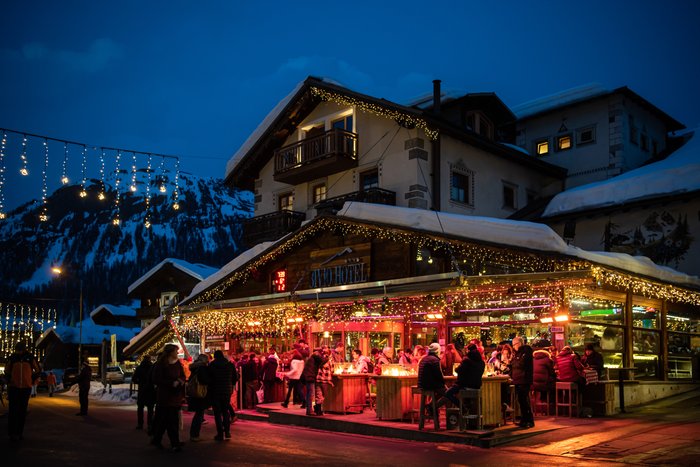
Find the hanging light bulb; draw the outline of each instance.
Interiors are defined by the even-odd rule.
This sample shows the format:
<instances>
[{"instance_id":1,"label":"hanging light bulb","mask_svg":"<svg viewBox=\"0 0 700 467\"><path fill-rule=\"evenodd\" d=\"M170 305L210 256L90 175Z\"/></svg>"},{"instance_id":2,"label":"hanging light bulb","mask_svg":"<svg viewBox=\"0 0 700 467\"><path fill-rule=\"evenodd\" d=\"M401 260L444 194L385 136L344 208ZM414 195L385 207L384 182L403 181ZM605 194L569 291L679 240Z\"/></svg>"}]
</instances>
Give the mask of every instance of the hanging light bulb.
<instances>
[{"instance_id":1,"label":"hanging light bulb","mask_svg":"<svg viewBox=\"0 0 700 467\"><path fill-rule=\"evenodd\" d=\"M20 170L20 174L24 176L27 176L29 173L27 168L22 167Z\"/></svg>"},{"instance_id":2,"label":"hanging light bulb","mask_svg":"<svg viewBox=\"0 0 700 467\"><path fill-rule=\"evenodd\" d=\"M162 183L159 187L159 191L162 193L165 193L167 190L165 185L163 184Z\"/></svg>"},{"instance_id":3,"label":"hanging light bulb","mask_svg":"<svg viewBox=\"0 0 700 467\"><path fill-rule=\"evenodd\" d=\"M81 190L80 193L80 197L84 198L85 197L87 196L87 192L85 190Z\"/></svg>"},{"instance_id":4,"label":"hanging light bulb","mask_svg":"<svg viewBox=\"0 0 700 467\"><path fill-rule=\"evenodd\" d=\"M130 187L130 191L132 192L136 192L137 191L137 187L135 185L131 185Z\"/></svg>"},{"instance_id":5,"label":"hanging light bulb","mask_svg":"<svg viewBox=\"0 0 700 467\"><path fill-rule=\"evenodd\" d=\"M64 141L64 157L62 167L62 173L61 182L64 186L65 185L69 183L69 180L67 176L67 172L68 150L68 143Z\"/></svg>"},{"instance_id":6,"label":"hanging light bulb","mask_svg":"<svg viewBox=\"0 0 700 467\"><path fill-rule=\"evenodd\" d=\"M151 227L151 224L149 220L146 220L144 223L144 227L147 229Z\"/></svg>"},{"instance_id":7,"label":"hanging light bulb","mask_svg":"<svg viewBox=\"0 0 700 467\"><path fill-rule=\"evenodd\" d=\"M114 224L112 225L118 226L120 223L120 219L118 218L114 218L112 222Z\"/></svg>"},{"instance_id":8,"label":"hanging light bulb","mask_svg":"<svg viewBox=\"0 0 700 467\"><path fill-rule=\"evenodd\" d=\"M61 183L65 185L69 183L69 181L68 177L64 176L61 179Z\"/></svg>"},{"instance_id":9,"label":"hanging light bulb","mask_svg":"<svg viewBox=\"0 0 700 467\"><path fill-rule=\"evenodd\" d=\"M178 204L177 202L173 204L173 209L175 210L179 210L180 207L179 202Z\"/></svg>"},{"instance_id":10,"label":"hanging light bulb","mask_svg":"<svg viewBox=\"0 0 700 467\"><path fill-rule=\"evenodd\" d=\"M105 194L102 192L100 192L98 196L99 201L100 200L104 200L105 198Z\"/></svg>"},{"instance_id":11,"label":"hanging light bulb","mask_svg":"<svg viewBox=\"0 0 700 467\"><path fill-rule=\"evenodd\" d=\"M22 147L22 152L20 158L22 165L20 169L20 174L24 176L30 175L27 166L27 157L26 153L27 143L27 136L25 135L23 136Z\"/></svg>"}]
</instances>

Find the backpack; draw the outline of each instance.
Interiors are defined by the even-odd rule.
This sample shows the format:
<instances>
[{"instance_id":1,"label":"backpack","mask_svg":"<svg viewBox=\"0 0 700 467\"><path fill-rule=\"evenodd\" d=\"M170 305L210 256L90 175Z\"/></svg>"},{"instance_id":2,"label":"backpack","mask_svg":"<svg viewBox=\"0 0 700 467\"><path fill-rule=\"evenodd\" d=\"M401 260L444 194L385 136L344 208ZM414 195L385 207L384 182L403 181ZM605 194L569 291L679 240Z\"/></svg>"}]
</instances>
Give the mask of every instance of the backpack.
<instances>
[{"instance_id":1,"label":"backpack","mask_svg":"<svg viewBox=\"0 0 700 467\"><path fill-rule=\"evenodd\" d=\"M207 393L207 386L200 383L196 373L191 376L186 385L186 393L189 397L202 399L206 397Z\"/></svg>"}]
</instances>

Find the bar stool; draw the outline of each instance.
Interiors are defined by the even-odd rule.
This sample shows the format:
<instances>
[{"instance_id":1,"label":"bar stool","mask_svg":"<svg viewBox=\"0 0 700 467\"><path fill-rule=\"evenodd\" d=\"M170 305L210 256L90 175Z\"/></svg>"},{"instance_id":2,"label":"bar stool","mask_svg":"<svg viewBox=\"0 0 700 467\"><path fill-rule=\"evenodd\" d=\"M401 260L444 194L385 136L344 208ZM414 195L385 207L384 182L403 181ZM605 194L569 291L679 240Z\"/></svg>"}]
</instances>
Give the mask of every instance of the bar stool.
<instances>
[{"instance_id":1,"label":"bar stool","mask_svg":"<svg viewBox=\"0 0 700 467\"><path fill-rule=\"evenodd\" d=\"M435 392L430 390L424 390L420 388L417 388L420 394L419 421L419 430L423 430L425 421L426 411L426 406L427 398L430 398L430 403L432 408L434 423L435 430L439 431L440 427L439 422L439 414L436 401Z\"/></svg>"},{"instance_id":2,"label":"bar stool","mask_svg":"<svg viewBox=\"0 0 700 467\"><path fill-rule=\"evenodd\" d=\"M421 395L421 390L416 386L411 386L411 409L409 410L409 414L411 418L411 423L415 423L415 416L419 416L420 412L419 408L420 404L420 397L419 397L417 402L415 397Z\"/></svg>"},{"instance_id":3,"label":"bar stool","mask_svg":"<svg viewBox=\"0 0 700 467\"><path fill-rule=\"evenodd\" d=\"M459 424L460 431L466 431L470 420L476 420L477 431L483 428L483 419L481 409L481 390L479 389L465 388L460 390L458 394L459 406ZM467 401L471 401L476 407L476 413L471 414L468 408ZM466 415L465 412L465 407L466 409Z\"/></svg>"},{"instance_id":4,"label":"bar stool","mask_svg":"<svg viewBox=\"0 0 700 467\"><path fill-rule=\"evenodd\" d=\"M549 416L550 414L550 391L545 391L545 400L541 401L540 394L542 392L538 391L532 390L530 394L531 399L531 403L533 414L539 414ZM538 411L543 408L542 412Z\"/></svg>"},{"instance_id":5,"label":"bar stool","mask_svg":"<svg viewBox=\"0 0 700 467\"><path fill-rule=\"evenodd\" d=\"M580 395L577 382L556 382L556 393L555 400L556 410L555 415L559 416L560 408L568 410L568 417L578 416L580 409L580 403L579 399Z\"/></svg>"}]
</instances>

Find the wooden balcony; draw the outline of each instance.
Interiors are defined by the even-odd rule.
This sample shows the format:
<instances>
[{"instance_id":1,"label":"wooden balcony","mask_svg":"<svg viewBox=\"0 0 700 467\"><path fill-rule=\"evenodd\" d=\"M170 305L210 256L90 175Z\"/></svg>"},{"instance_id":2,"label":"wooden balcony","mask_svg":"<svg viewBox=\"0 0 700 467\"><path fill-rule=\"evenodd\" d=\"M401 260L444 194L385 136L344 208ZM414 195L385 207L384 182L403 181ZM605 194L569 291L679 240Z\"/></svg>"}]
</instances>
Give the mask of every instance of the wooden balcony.
<instances>
[{"instance_id":1,"label":"wooden balcony","mask_svg":"<svg viewBox=\"0 0 700 467\"><path fill-rule=\"evenodd\" d=\"M297 229L305 219L305 213L284 210L244 220L242 225L243 229L243 240L249 248L261 242L277 240L284 235Z\"/></svg>"},{"instance_id":2,"label":"wooden balcony","mask_svg":"<svg viewBox=\"0 0 700 467\"><path fill-rule=\"evenodd\" d=\"M392 191L376 188L370 188L363 191L352 192L338 197L330 198L318 203L315 207L317 210L317 215L335 215L342 207L345 202L351 201L355 201L367 203L389 205L393 206L396 205L396 193Z\"/></svg>"},{"instance_id":3,"label":"wooden balcony","mask_svg":"<svg viewBox=\"0 0 700 467\"><path fill-rule=\"evenodd\" d=\"M278 149L274 154L275 164L274 181L295 185L353 168L358 166L357 147L357 134L344 130L334 128L318 136L312 137Z\"/></svg>"}]
</instances>

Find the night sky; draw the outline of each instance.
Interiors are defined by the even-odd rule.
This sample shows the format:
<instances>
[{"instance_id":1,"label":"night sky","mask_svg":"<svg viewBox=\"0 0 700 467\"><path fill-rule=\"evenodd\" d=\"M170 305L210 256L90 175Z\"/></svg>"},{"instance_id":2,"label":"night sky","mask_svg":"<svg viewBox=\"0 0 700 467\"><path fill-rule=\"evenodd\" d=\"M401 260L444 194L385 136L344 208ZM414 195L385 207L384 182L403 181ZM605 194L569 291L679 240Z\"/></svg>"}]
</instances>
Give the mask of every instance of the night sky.
<instances>
[{"instance_id":1,"label":"night sky","mask_svg":"<svg viewBox=\"0 0 700 467\"><path fill-rule=\"evenodd\" d=\"M470 92L494 91L510 106L584 84L599 83L609 88L626 85L692 129L700 125L700 1L478 2L318 2L150 1L24 1L3 2L0 14L0 127L86 143L182 156L182 170L204 177L223 177L225 163L275 104L308 75L329 77L357 91L400 102L431 92L433 79L443 79L443 89ZM29 142L29 177L20 177L19 140L11 134L6 153L5 210L41 196L43 153L40 140ZM49 192L59 185L63 147L50 145ZM68 170L72 181L79 177L78 148L70 148ZM98 177L93 152L88 176Z\"/></svg>"}]
</instances>

